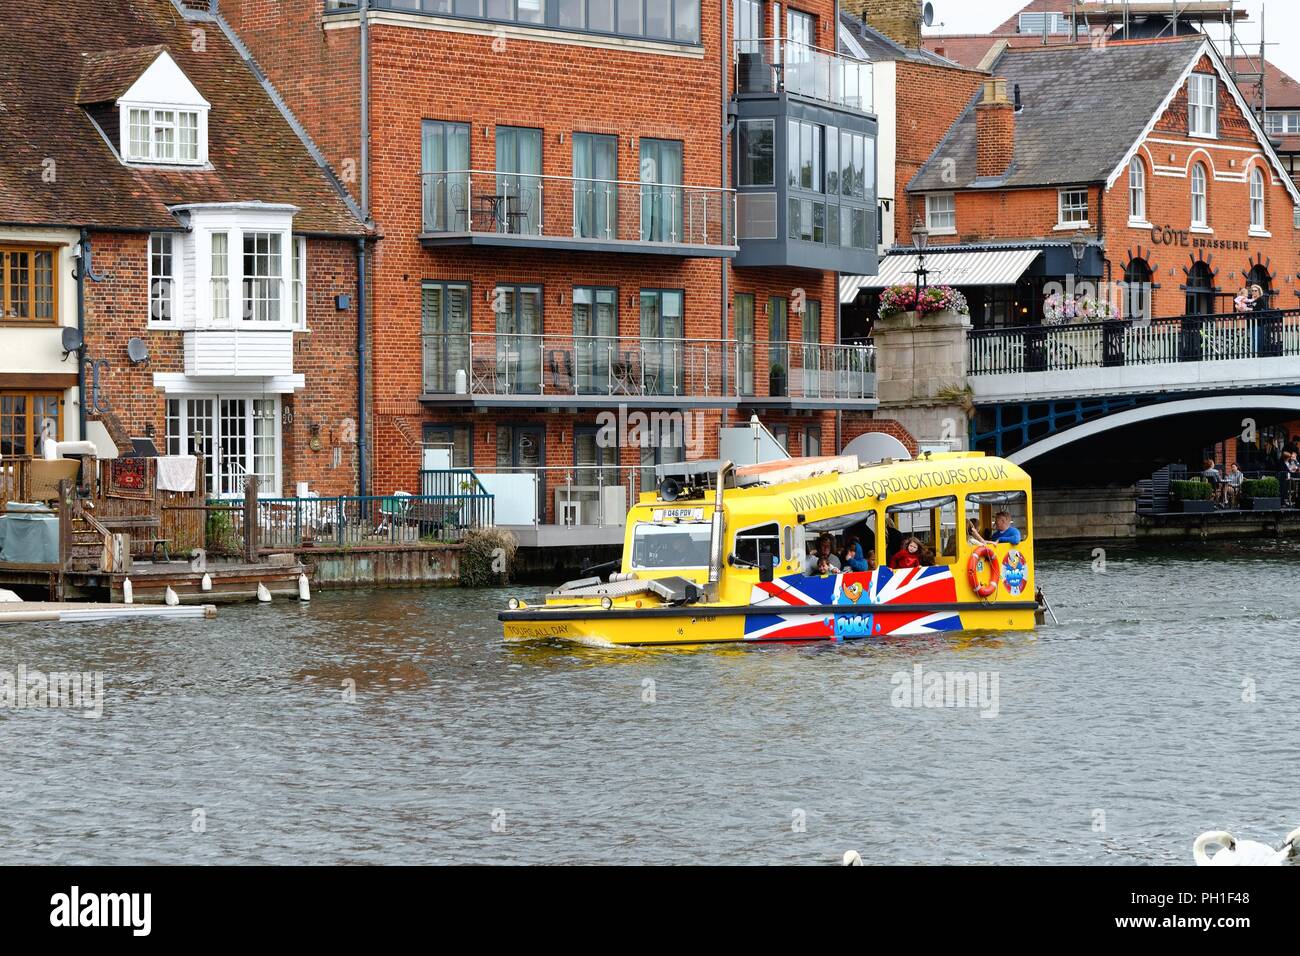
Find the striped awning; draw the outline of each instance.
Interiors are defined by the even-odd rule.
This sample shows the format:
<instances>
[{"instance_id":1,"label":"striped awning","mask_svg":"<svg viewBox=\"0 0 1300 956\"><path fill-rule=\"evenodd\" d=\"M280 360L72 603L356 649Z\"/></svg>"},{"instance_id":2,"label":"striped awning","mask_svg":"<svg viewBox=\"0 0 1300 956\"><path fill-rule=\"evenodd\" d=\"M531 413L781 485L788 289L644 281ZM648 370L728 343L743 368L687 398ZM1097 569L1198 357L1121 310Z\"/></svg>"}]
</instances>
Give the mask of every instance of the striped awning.
<instances>
[{"instance_id":1,"label":"striped awning","mask_svg":"<svg viewBox=\"0 0 1300 956\"><path fill-rule=\"evenodd\" d=\"M928 272L927 282L931 285L942 284L956 287L998 285L1014 285L1026 270L1042 253L1042 249L1007 249L991 251L961 252L930 252L925 255L925 266ZM881 260L877 274L873 276L840 276L840 302L852 303L863 289L881 289L896 285L914 283L918 256L914 253L888 255Z\"/></svg>"}]
</instances>

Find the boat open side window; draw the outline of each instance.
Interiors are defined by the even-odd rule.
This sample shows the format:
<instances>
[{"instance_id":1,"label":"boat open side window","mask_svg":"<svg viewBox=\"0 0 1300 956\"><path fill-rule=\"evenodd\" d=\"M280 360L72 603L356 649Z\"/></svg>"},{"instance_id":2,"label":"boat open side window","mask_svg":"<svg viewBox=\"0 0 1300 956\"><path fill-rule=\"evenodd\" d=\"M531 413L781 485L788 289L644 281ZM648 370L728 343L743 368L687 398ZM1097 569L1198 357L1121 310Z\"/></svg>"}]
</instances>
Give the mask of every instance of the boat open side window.
<instances>
[{"instance_id":1,"label":"boat open side window","mask_svg":"<svg viewBox=\"0 0 1300 956\"><path fill-rule=\"evenodd\" d=\"M886 556L894 555L907 537L916 537L921 543L926 563L949 564L956 562L958 555L958 503L955 495L926 499L889 506L886 510L885 537Z\"/></svg>"},{"instance_id":2,"label":"boat open side window","mask_svg":"<svg viewBox=\"0 0 1300 956\"><path fill-rule=\"evenodd\" d=\"M780 527L775 521L738 530L735 535L735 542L733 552L733 564L757 568L762 566L759 555L766 555L769 566L780 558Z\"/></svg>"},{"instance_id":3,"label":"boat open side window","mask_svg":"<svg viewBox=\"0 0 1300 956\"><path fill-rule=\"evenodd\" d=\"M698 569L709 567L711 525L705 522L692 522L648 523L638 523L634 531L631 570Z\"/></svg>"},{"instance_id":4,"label":"boat open side window","mask_svg":"<svg viewBox=\"0 0 1300 956\"><path fill-rule=\"evenodd\" d=\"M970 493L965 496L965 515L968 520L973 520L981 536L992 542L996 532L996 519L998 514L1005 511L1010 517L1010 526L1018 530L1022 542L1028 540L1031 534L1028 497L1024 491L992 491Z\"/></svg>"}]
</instances>

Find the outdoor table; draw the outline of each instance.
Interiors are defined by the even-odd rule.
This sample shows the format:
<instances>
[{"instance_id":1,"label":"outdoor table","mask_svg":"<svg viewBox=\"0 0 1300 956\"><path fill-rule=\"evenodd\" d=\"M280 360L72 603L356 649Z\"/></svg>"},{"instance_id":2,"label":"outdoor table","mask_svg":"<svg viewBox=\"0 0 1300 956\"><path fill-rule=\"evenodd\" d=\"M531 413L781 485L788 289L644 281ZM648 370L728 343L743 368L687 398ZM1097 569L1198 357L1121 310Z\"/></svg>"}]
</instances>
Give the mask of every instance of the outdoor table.
<instances>
[{"instance_id":1,"label":"outdoor table","mask_svg":"<svg viewBox=\"0 0 1300 956\"><path fill-rule=\"evenodd\" d=\"M508 198L507 194L487 194L479 196L479 211L482 216L490 217L494 230L506 225L506 221L503 211L506 206Z\"/></svg>"},{"instance_id":2,"label":"outdoor table","mask_svg":"<svg viewBox=\"0 0 1300 956\"><path fill-rule=\"evenodd\" d=\"M10 513L0 515L0 561L25 564L58 564L60 559L58 517L51 513Z\"/></svg>"}]
</instances>

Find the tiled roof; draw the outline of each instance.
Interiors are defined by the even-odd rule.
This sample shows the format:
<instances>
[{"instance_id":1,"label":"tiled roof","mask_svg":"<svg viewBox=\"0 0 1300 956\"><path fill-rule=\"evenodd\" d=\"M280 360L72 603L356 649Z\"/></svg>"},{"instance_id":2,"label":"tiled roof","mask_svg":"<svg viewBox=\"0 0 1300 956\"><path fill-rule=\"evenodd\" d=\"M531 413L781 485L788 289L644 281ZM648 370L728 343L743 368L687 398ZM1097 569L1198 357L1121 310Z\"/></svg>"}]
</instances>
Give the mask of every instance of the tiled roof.
<instances>
[{"instance_id":1,"label":"tiled roof","mask_svg":"<svg viewBox=\"0 0 1300 956\"><path fill-rule=\"evenodd\" d=\"M0 222L133 229L176 228L168 207L184 203L250 201L294 204L302 210L293 220L296 231L342 235L361 234L361 226L233 47L214 24L205 26L203 50L193 49L192 23L185 22L169 0L42 0L32 3L0 3ZM212 107L209 128L209 168L130 168L121 164L80 104L111 101L132 83L164 47Z\"/></svg>"},{"instance_id":2,"label":"tiled roof","mask_svg":"<svg viewBox=\"0 0 1300 956\"><path fill-rule=\"evenodd\" d=\"M1103 47L1075 46L1007 50L992 67L993 75L1006 78L1009 92L1019 85L1024 107L1016 116L1013 164L996 185L1008 188L1095 182L1105 179L1121 161L1186 68L1204 40L1197 38L1144 43L1110 43ZM938 191L972 187L977 179L976 95L908 187L910 191ZM946 173L949 159L956 162L956 179Z\"/></svg>"},{"instance_id":3,"label":"tiled roof","mask_svg":"<svg viewBox=\"0 0 1300 956\"><path fill-rule=\"evenodd\" d=\"M1262 71L1267 109L1277 109L1300 108L1300 83L1272 62L1265 60L1261 71L1259 56L1241 56L1234 59L1226 58L1230 67L1235 63L1236 69L1243 75L1240 80L1241 89L1248 102L1253 104L1256 99L1258 80L1258 75Z\"/></svg>"},{"instance_id":4,"label":"tiled roof","mask_svg":"<svg viewBox=\"0 0 1300 956\"><path fill-rule=\"evenodd\" d=\"M166 49L162 44L148 46L83 54L83 68L76 98L76 103L85 105L114 102L126 92L144 72Z\"/></svg>"}]
</instances>

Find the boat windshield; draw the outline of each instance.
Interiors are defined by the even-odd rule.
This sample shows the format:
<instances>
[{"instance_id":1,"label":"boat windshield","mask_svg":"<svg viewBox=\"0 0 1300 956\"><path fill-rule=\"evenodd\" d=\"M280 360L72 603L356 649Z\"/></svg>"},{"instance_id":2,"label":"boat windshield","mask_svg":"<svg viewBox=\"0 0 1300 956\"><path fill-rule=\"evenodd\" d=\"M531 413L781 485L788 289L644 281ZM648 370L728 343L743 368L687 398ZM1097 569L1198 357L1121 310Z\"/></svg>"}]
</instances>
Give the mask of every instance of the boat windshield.
<instances>
[{"instance_id":1,"label":"boat windshield","mask_svg":"<svg viewBox=\"0 0 1300 956\"><path fill-rule=\"evenodd\" d=\"M707 523L684 523L662 524L641 523L635 528L633 540L632 570L649 570L691 568L707 568L709 564L711 536L711 525Z\"/></svg>"}]
</instances>

